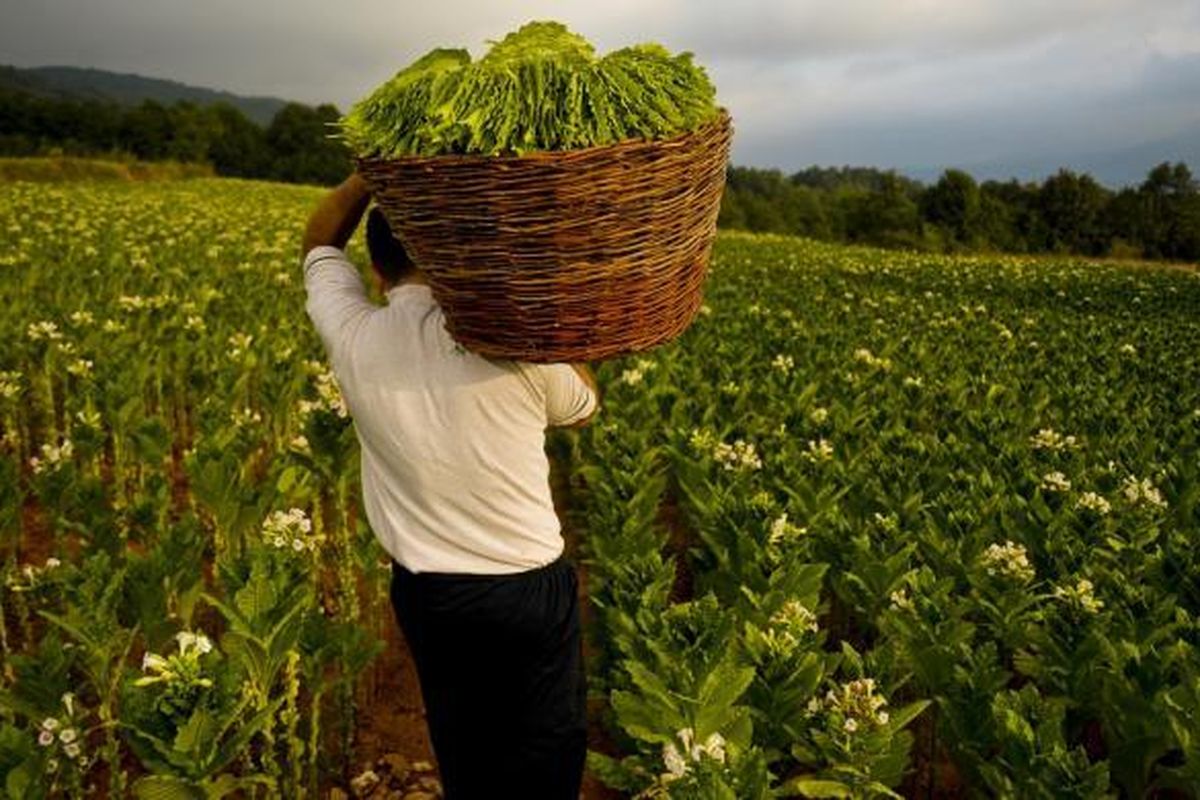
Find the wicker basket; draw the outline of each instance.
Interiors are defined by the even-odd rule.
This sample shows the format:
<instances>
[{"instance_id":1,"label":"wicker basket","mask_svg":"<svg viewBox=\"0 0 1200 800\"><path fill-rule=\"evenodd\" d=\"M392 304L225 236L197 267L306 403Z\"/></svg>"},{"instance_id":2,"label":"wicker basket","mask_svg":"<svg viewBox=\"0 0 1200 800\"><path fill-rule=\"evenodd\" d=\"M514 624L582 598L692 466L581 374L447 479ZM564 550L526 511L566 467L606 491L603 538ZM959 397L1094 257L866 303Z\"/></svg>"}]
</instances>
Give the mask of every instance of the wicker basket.
<instances>
[{"instance_id":1,"label":"wicker basket","mask_svg":"<svg viewBox=\"0 0 1200 800\"><path fill-rule=\"evenodd\" d=\"M358 160L358 167L395 234L427 276L434 295L445 312L450 334L466 348L485 356L536 362L593 361L647 349L676 337L689 326L699 307L723 189L731 134L730 116L723 110L714 121L692 132L656 142L634 141L577 150L506 157L450 156Z\"/></svg>"}]
</instances>

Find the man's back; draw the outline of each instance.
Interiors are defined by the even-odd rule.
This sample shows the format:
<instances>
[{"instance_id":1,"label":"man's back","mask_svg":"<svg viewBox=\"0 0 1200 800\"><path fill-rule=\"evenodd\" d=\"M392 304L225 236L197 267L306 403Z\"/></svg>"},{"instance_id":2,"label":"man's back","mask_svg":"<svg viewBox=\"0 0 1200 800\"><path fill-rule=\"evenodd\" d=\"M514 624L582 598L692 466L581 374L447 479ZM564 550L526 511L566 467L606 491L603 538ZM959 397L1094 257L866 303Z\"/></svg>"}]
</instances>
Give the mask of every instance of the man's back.
<instances>
[{"instance_id":1,"label":"man's back","mask_svg":"<svg viewBox=\"0 0 1200 800\"><path fill-rule=\"evenodd\" d=\"M587 744L587 683L583 657L578 574L564 548L550 498L544 427L582 422L599 404L595 383L585 366L496 363L459 349L446 332L443 317L427 287L403 283L421 275L376 208L368 218L367 239L376 277L391 288L386 308L368 301L361 277L342 252L368 205L369 195L361 176L353 175L325 197L309 219L303 241L307 311L323 341L356 426L362 449L362 479L367 513L376 535L393 556L389 596L416 665L433 747L447 798L521 797L577 800L582 782Z\"/></svg>"},{"instance_id":2,"label":"man's back","mask_svg":"<svg viewBox=\"0 0 1200 800\"><path fill-rule=\"evenodd\" d=\"M356 427L362 451L362 479L367 516L382 544L397 561L414 572L514 573L547 564L560 555L563 545L550 494L543 431L548 425L567 425L589 415L597 398L568 364L538 365L484 359L459 347L446 331L444 317L426 284L402 284L387 292L388 306L378 307L368 301L358 272L339 249L324 247L311 250L304 263L308 310L323 340Z\"/></svg>"}]
</instances>

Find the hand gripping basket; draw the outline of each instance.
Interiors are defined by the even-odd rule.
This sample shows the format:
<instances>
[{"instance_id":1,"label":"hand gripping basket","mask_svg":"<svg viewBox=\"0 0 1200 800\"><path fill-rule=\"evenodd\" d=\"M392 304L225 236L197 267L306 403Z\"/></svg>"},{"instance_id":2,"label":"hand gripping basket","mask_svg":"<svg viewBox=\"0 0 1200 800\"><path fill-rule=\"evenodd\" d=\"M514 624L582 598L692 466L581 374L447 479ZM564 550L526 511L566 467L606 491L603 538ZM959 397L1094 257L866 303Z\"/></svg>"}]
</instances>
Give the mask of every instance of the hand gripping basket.
<instances>
[{"instance_id":1,"label":"hand gripping basket","mask_svg":"<svg viewBox=\"0 0 1200 800\"><path fill-rule=\"evenodd\" d=\"M730 117L723 109L713 121L687 134L656 141L633 141L563 152L542 152L518 156L450 156L358 159L358 168L395 234L427 276L434 296L445 312L450 333L461 345L484 356L536 362L592 361L644 350L675 338L687 328L699 308L723 190L731 135Z\"/></svg>"}]
</instances>

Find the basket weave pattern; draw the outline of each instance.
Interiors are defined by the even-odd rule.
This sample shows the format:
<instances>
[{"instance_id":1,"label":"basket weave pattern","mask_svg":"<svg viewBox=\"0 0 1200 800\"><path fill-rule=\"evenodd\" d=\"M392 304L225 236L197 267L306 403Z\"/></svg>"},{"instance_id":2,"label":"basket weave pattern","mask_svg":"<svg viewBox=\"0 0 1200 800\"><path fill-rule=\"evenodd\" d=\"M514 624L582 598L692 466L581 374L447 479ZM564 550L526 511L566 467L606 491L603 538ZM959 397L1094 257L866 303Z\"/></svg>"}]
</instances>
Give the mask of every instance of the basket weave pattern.
<instances>
[{"instance_id":1,"label":"basket weave pattern","mask_svg":"<svg viewBox=\"0 0 1200 800\"><path fill-rule=\"evenodd\" d=\"M591 361L644 350L675 338L689 326L698 309L716 227L731 137L730 117L723 111L713 122L680 136L652 142L632 141L578 150L505 157L457 156L358 159L358 167L394 232L428 278L434 296L445 312L450 334L465 347L485 356L536 362Z\"/></svg>"}]
</instances>

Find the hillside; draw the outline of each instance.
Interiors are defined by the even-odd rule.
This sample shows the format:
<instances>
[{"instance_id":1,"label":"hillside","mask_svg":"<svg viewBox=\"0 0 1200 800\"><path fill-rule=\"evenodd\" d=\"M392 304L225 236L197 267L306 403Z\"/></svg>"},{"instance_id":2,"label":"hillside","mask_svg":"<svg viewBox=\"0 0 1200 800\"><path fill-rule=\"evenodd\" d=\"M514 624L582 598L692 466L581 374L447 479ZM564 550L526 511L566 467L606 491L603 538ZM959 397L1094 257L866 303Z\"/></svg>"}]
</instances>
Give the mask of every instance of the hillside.
<instances>
[{"instance_id":1,"label":"hillside","mask_svg":"<svg viewBox=\"0 0 1200 800\"><path fill-rule=\"evenodd\" d=\"M267 125L278 110L285 106L287 101L272 97L247 97L224 91L192 86L174 81L88 68L50 66L31 68L0 66L0 90L13 90L51 98L106 100L130 107L150 99L167 105L182 100L205 106L225 101L240 110L259 125Z\"/></svg>"}]
</instances>

